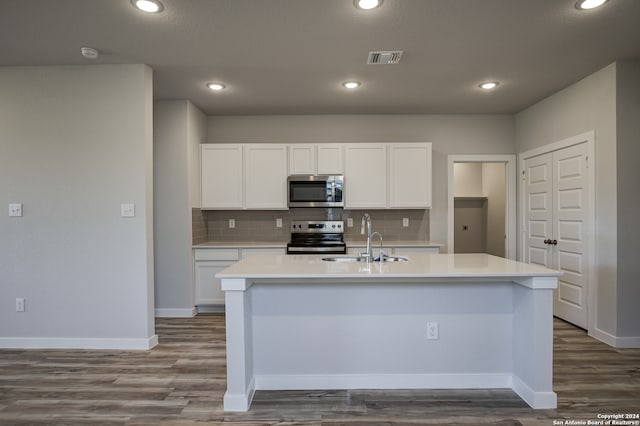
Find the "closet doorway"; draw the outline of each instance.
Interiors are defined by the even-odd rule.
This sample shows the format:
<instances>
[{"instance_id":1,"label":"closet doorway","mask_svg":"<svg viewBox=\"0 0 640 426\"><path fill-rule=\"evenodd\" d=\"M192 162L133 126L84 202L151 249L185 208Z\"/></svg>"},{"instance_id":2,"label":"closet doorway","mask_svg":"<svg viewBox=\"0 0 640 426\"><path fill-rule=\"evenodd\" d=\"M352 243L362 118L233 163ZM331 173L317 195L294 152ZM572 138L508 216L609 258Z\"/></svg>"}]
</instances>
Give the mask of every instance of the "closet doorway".
<instances>
[{"instance_id":1,"label":"closet doorway","mask_svg":"<svg viewBox=\"0 0 640 426\"><path fill-rule=\"evenodd\" d=\"M490 155L462 156L450 155L448 159L448 253L484 253L516 259L516 157L512 155Z\"/></svg>"}]
</instances>

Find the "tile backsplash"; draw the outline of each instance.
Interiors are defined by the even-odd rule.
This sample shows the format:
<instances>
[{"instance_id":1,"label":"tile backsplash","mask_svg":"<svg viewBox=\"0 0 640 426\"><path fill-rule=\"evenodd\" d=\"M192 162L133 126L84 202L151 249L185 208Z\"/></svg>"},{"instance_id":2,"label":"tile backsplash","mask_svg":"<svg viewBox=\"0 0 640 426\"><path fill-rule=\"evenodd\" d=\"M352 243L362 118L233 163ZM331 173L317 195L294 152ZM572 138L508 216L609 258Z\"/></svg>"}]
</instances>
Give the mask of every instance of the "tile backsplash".
<instances>
[{"instance_id":1,"label":"tile backsplash","mask_svg":"<svg viewBox=\"0 0 640 426\"><path fill-rule=\"evenodd\" d=\"M287 243L290 238L290 222L296 220L344 220L347 226L347 218L353 218L353 227L346 227L345 239L350 241L363 239L360 233L361 218L366 211L371 217L373 230L381 233L385 241L396 241L400 240L419 241L429 240L429 210L352 210L317 208L293 208L289 210L276 211L242 210L207 210L193 209L192 213L193 227L193 244L199 244L208 241L243 241L278 242ZM234 219L236 228L229 228L229 219ZM276 219L282 219L282 228L276 228ZM407 218L409 222L409 227L403 227L403 218Z\"/></svg>"}]
</instances>

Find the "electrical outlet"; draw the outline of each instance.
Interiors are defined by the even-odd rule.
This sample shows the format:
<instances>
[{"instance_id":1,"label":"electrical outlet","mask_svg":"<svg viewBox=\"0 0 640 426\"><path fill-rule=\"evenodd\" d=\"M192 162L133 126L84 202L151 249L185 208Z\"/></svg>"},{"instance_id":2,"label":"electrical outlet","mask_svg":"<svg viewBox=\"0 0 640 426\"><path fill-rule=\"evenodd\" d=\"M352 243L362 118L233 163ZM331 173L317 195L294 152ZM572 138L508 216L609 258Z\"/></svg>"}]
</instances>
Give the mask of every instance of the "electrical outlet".
<instances>
[{"instance_id":1,"label":"electrical outlet","mask_svg":"<svg viewBox=\"0 0 640 426\"><path fill-rule=\"evenodd\" d=\"M439 329L438 322L427 322L427 332L426 336L427 340L438 340L439 338Z\"/></svg>"},{"instance_id":2,"label":"electrical outlet","mask_svg":"<svg viewBox=\"0 0 640 426\"><path fill-rule=\"evenodd\" d=\"M229 219L228 222L228 227L231 228L235 228L236 225L235 220L236 219Z\"/></svg>"},{"instance_id":3,"label":"electrical outlet","mask_svg":"<svg viewBox=\"0 0 640 426\"><path fill-rule=\"evenodd\" d=\"M135 217L135 205L130 203L124 203L126 204L121 204L121 217Z\"/></svg>"},{"instance_id":4,"label":"electrical outlet","mask_svg":"<svg viewBox=\"0 0 640 426\"><path fill-rule=\"evenodd\" d=\"M25 310L25 299L23 298L16 298L16 312L24 312Z\"/></svg>"},{"instance_id":5,"label":"electrical outlet","mask_svg":"<svg viewBox=\"0 0 640 426\"><path fill-rule=\"evenodd\" d=\"M283 224L282 223L282 218L276 218L276 228L282 228Z\"/></svg>"},{"instance_id":6,"label":"electrical outlet","mask_svg":"<svg viewBox=\"0 0 640 426\"><path fill-rule=\"evenodd\" d=\"M20 203L13 203L9 204L9 217L22 217L22 204Z\"/></svg>"},{"instance_id":7,"label":"electrical outlet","mask_svg":"<svg viewBox=\"0 0 640 426\"><path fill-rule=\"evenodd\" d=\"M402 221L402 226L405 227L409 227L409 218L403 218Z\"/></svg>"},{"instance_id":8,"label":"electrical outlet","mask_svg":"<svg viewBox=\"0 0 640 426\"><path fill-rule=\"evenodd\" d=\"M353 218L349 217L348 219L347 217L347 227L353 227Z\"/></svg>"}]
</instances>

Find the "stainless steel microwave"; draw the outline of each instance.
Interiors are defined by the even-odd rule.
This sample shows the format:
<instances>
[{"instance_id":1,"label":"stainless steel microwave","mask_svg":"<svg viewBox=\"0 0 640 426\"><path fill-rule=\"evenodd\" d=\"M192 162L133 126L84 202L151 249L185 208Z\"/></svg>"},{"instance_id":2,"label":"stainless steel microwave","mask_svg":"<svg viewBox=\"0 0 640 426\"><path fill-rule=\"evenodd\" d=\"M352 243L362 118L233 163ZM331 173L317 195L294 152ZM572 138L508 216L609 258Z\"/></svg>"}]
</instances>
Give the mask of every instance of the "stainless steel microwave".
<instances>
[{"instance_id":1,"label":"stainless steel microwave","mask_svg":"<svg viewBox=\"0 0 640 426\"><path fill-rule=\"evenodd\" d=\"M288 207L344 207L344 175L321 175L317 176L311 175L293 175L288 177Z\"/></svg>"}]
</instances>

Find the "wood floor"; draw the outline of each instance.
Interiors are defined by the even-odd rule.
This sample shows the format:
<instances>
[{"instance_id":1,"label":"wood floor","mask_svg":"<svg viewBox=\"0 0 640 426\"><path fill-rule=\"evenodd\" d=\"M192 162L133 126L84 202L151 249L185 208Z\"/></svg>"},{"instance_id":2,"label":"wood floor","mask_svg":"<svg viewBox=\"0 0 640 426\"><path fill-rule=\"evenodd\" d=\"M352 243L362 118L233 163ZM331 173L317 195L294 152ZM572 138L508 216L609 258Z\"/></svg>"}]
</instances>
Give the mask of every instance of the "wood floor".
<instances>
[{"instance_id":1,"label":"wood floor","mask_svg":"<svg viewBox=\"0 0 640 426\"><path fill-rule=\"evenodd\" d=\"M585 332L559 320L555 320L554 373L554 389L558 395L558 410L532 410L510 390L288 391L257 392L251 411L247 413L223 413L222 398L225 388L225 343L224 316L215 314L186 319L157 319L156 328L161 343L151 351L14 350L0 350L0 425L46 424L155 425L229 424L236 425L444 425L552 425L554 420L597 419L597 414L640 413L640 350L617 350L586 336Z\"/></svg>"}]
</instances>

